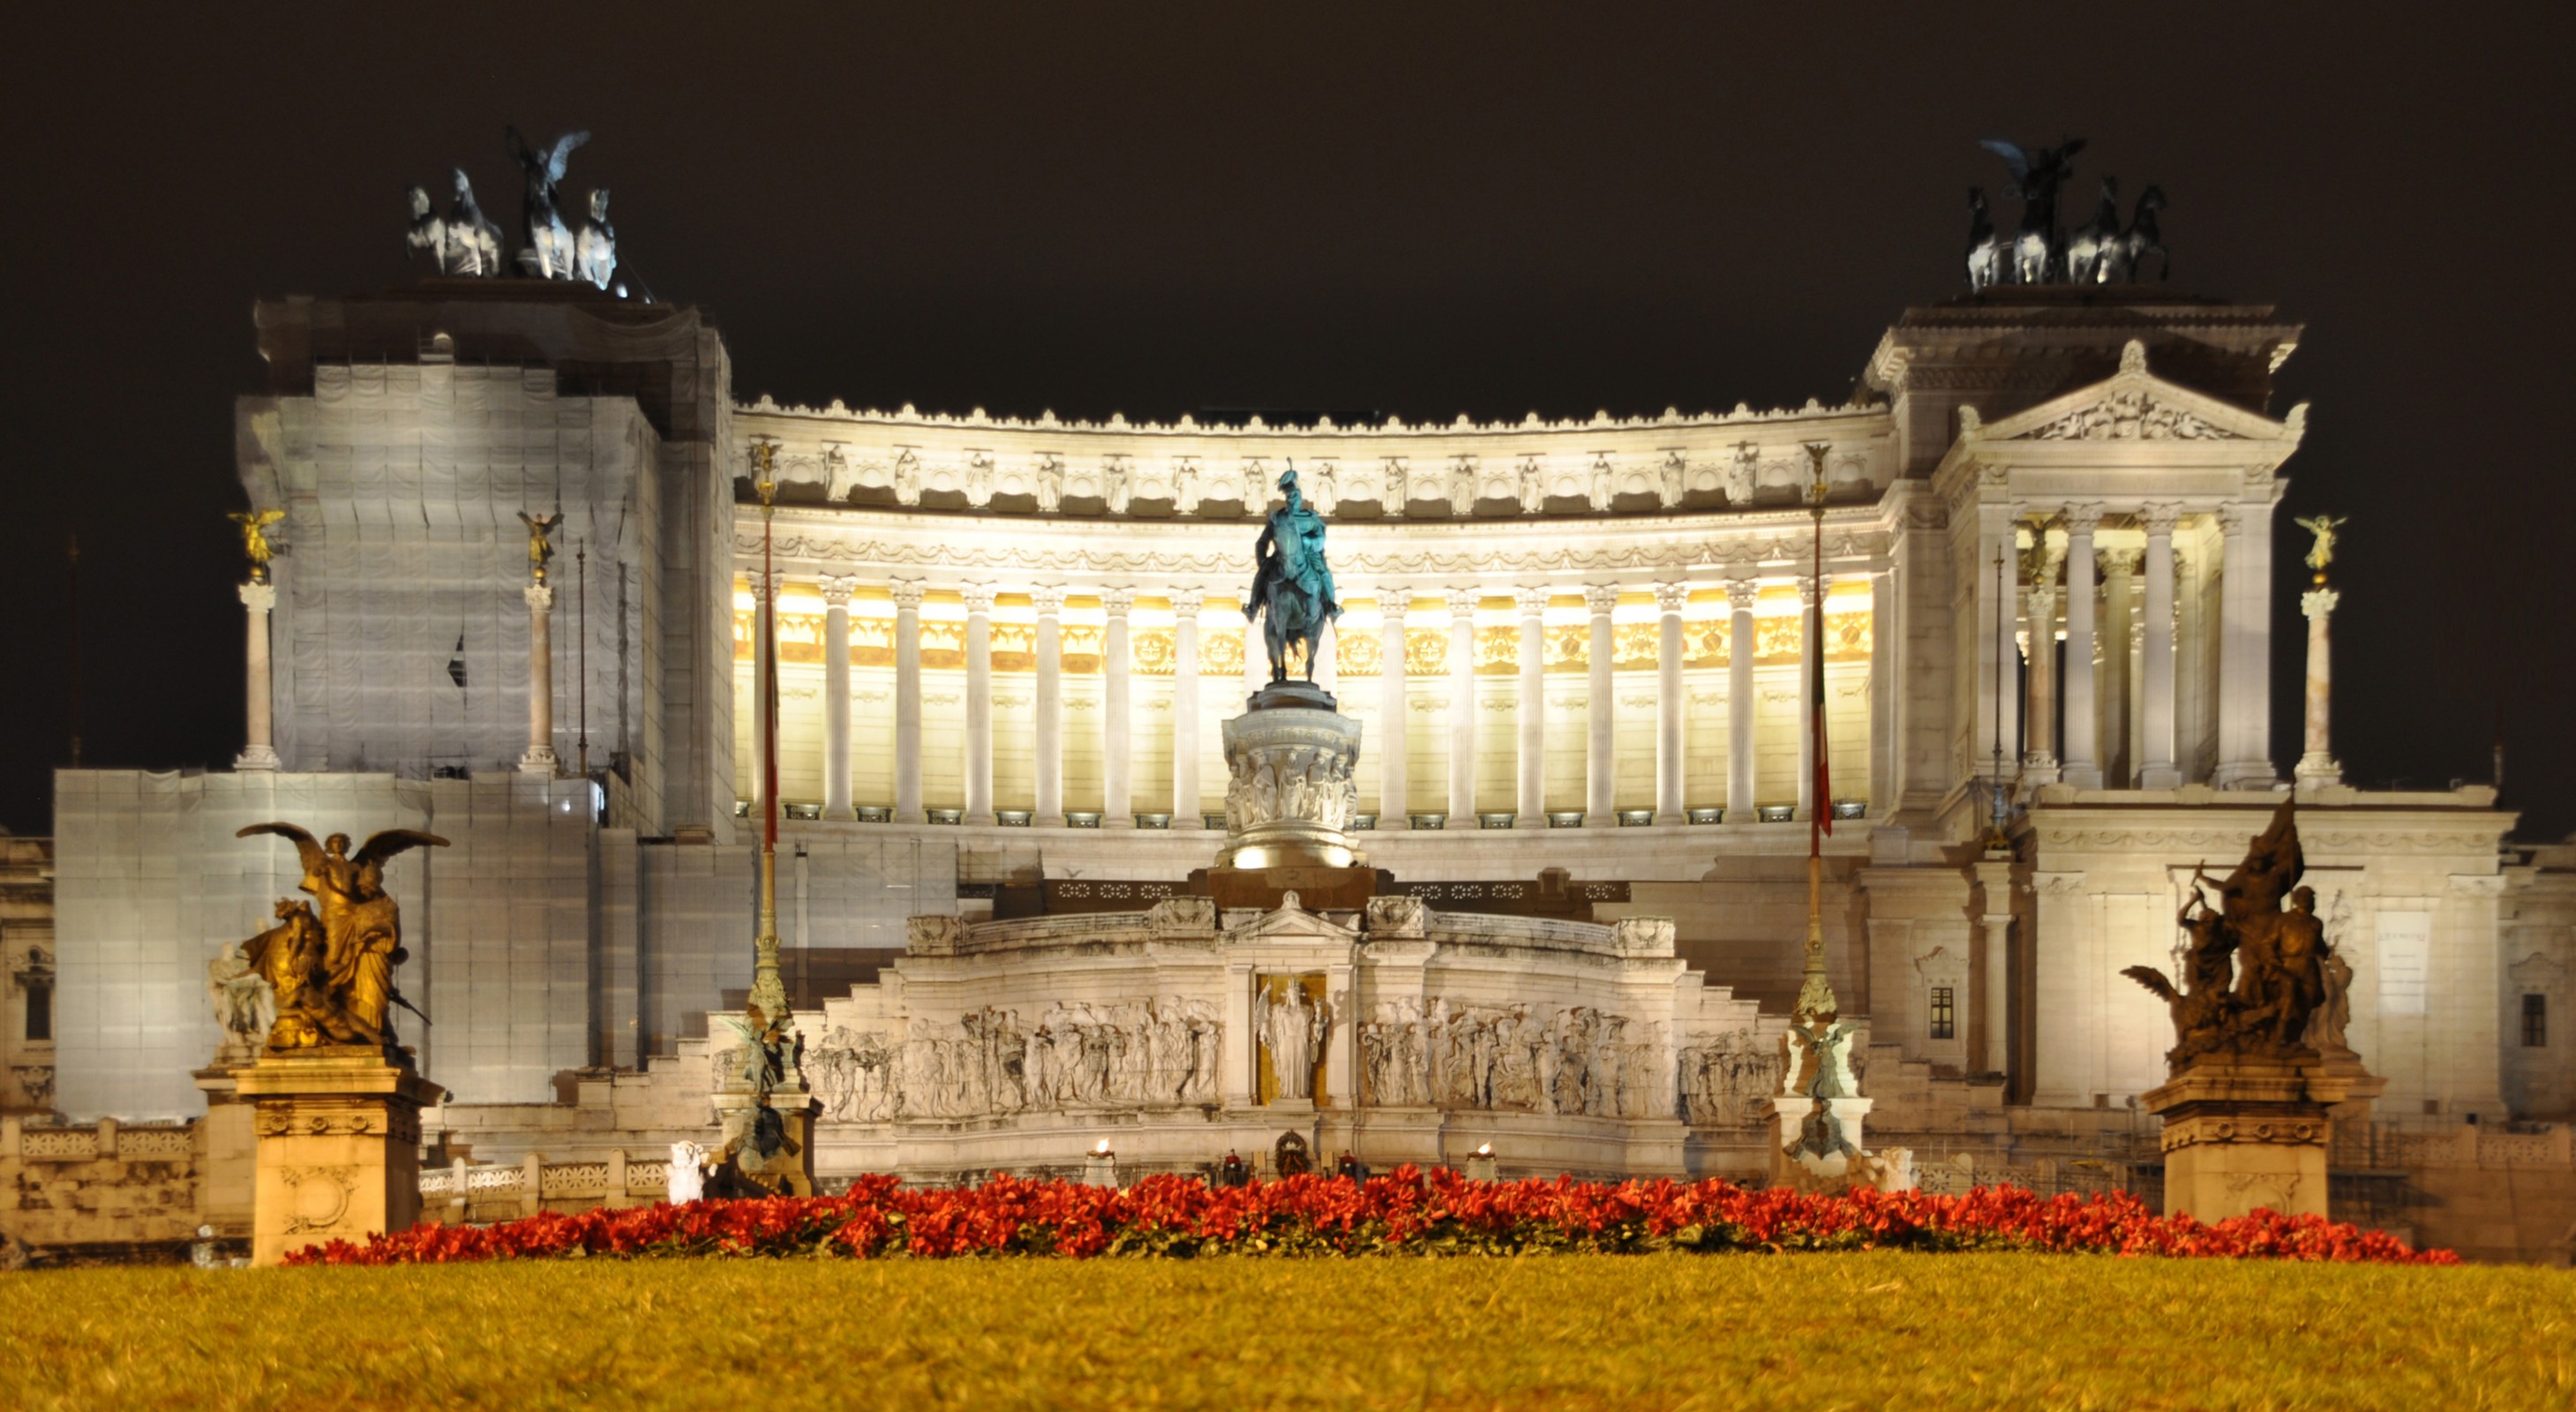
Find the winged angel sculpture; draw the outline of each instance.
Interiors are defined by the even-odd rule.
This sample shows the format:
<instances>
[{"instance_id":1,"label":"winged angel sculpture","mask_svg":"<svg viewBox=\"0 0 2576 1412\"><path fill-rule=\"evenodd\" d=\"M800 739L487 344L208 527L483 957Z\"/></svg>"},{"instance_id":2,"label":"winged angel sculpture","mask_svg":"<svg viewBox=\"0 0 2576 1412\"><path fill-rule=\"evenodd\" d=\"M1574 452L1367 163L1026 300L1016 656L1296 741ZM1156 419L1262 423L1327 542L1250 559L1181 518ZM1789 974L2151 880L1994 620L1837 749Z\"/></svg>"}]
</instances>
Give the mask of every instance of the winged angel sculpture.
<instances>
[{"instance_id":1,"label":"winged angel sculpture","mask_svg":"<svg viewBox=\"0 0 2576 1412\"><path fill-rule=\"evenodd\" d=\"M300 886L320 907L287 898L277 904L278 925L247 942L243 953L274 991L276 1017L266 1042L269 1053L285 1053L328 1045L392 1049L388 1006L398 1004L420 1013L392 987L392 968L408 958L402 948L397 904L382 885L386 861L414 847L447 846L447 839L422 831L398 828L376 832L352 855L347 834L335 833L318 843L309 832L287 823L267 822L243 827L235 836L276 835L295 843L305 873Z\"/></svg>"}]
</instances>

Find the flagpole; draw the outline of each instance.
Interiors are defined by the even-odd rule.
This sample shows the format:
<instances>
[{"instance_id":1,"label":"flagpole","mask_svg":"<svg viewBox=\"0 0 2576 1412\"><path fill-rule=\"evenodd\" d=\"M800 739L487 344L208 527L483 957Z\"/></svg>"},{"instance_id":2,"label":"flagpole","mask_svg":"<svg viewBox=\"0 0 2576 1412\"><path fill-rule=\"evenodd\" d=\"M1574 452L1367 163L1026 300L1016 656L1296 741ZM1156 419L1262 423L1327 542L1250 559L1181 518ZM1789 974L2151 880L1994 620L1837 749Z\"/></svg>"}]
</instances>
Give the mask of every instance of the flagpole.
<instances>
[{"instance_id":1,"label":"flagpole","mask_svg":"<svg viewBox=\"0 0 2576 1412\"><path fill-rule=\"evenodd\" d=\"M750 999L768 1024L783 1023L789 1011L780 965L780 944L776 924L777 760L777 695L775 609L776 586L773 567L774 463L776 443L760 439L751 446L763 524L762 580L757 598L759 642L767 648L759 656L764 665L757 687L757 707L763 720L761 889L755 951L755 973Z\"/></svg>"},{"instance_id":2,"label":"flagpole","mask_svg":"<svg viewBox=\"0 0 2576 1412\"><path fill-rule=\"evenodd\" d=\"M1836 1014L1838 1007L1827 980L1822 925L1822 873L1821 840L1830 830L1829 774L1824 716L1824 582L1822 574L1822 533L1827 495L1826 460L1830 444L1809 442L1805 447L1811 462L1811 481L1808 492L1813 528L1810 607L1802 635L1804 651L1813 654L1809 730L1813 772L1810 778L1810 853L1808 861L1808 905L1798 1014L1811 1020Z\"/></svg>"}]
</instances>

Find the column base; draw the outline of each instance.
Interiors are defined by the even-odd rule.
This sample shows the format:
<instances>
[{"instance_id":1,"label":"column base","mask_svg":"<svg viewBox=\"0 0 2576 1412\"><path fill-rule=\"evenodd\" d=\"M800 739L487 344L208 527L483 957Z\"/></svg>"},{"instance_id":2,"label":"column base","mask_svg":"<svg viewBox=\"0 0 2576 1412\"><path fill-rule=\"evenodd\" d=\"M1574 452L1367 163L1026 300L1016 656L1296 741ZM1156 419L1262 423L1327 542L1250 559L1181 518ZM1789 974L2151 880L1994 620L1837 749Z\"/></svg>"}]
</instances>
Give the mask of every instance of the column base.
<instances>
[{"instance_id":1,"label":"column base","mask_svg":"<svg viewBox=\"0 0 2576 1412\"><path fill-rule=\"evenodd\" d=\"M550 746L533 747L521 757L516 767L519 772L552 776L559 773L559 758Z\"/></svg>"},{"instance_id":2,"label":"column base","mask_svg":"<svg viewBox=\"0 0 2576 1412\"><path fill-rule=\"evenodd\" d=\"M2138 788L2153 790L2169 790L2179 788L2183 782L2182 774L2173 765L2151 763L2140 768L2138 779Z\"/></svg>"},{"instance_id":3,"label":"column base","mask_svg":"<svg viewBox=\"0 0 2576 1412\"><path fill-rule=\"evenodd\" d=\"M2214 788L2225 790L2272 790L2280 784L2276 766L2271 761L2238 761L2222 764L2213 772L2211 783Z\"/></svg>"},{"instance_id":4,"label":"column base","mask_svg":"<svg viewBox=\"0 0 2576 1412\"><path fill-rule=\"evenodd\" d=\"M2051 752L2027 752L2021 759L2021 772L2023 780L2030 786L2058 783L2061 776L2061 765Z\"/></svg>"},{"instance_id":5,"label":"column base","mask_svg":"<svg viewBox=\"0 0 2576 1412\"><path fill-rule=\"evenodd\" d=\"M1450 831L1474 830L1481 827L1480 821L1474 812L1470 811L1463 813L1452 811L1446 817L1442 829Z\"/></svg>"},{"instance_id":6,"label":"column base","mask_svg":"<svg viewBox=\"0 0 2576 1412\"><path fill-rule=\"evenodd\" d=\"M2295 783L2302 788L2315 788L2343 784L2340 762L2325 752L2311 752L2301 757L2294 771Z\"/></svg>"},{"instance_id":7,"label":"column base","mask_svg":"<svg viewBox=\"0 0 2576 1412\"><path fill-rule=\"evenodd\" d=\"M1550 825L1544 809L1536 811L1522 811L1516 816L1513 827L1517 830L1544 829Z\"/></svg>"},{"instance_id":8,"label":"column base","mask_svg":"<svg viewBox=\"0 0 2576 1412\"><path fill-rule=\"evenodd\" d=\"M1582 826L1588 829L1614 828L1618 825L1617 810L1613 809L1587 810L1584 817Z\"/></svg>"},{"instance_id":9,"label":"column base","mask_svg":"<svg viewBox=\"0 0 2576 1412\"><path fill-rule=\"evenodd\" d=\"M987 811L979 813L967 813L962 820L963 825L970 827L998 827L998 818L996 814Z\"/></svg>"},{"instance_id":10,"label":"column base","mask_svg":"<svg viewBox=\"0 0 2576 1412\"><path fill-rule=\"evenodd\" d=\"M1101 822L1101 829L1109 831L1126 830L1133 831L1137 826L1133 811L1108 812L1104 810Z\"/></svg>"},{"instance_id":11,"label":"column base","mask_svg":"<svg viewBox=\"0 0 2576 1412\"><path fill-rule=\"evenodd\" d=\"M290 1252L335 1240L363 1241L368 1235L409 1229L419 1217L419 1110L441 1098L443 1090L369 1046L330 1046L290 1056L265 1056L236 1074L237 1093L255 1105L256 1146L253 1209L253 1264L275 1266Z\"/></svg>"},{"instance_id":12,"label":"column base","mask_svg":"<svg viewBox=\"0 0 2576 1412\"><path fill-rule=\"evenodd\" d=\"M281 769L281 760L272 747L265 745L253 745L245 748L236 758L233 768L238 772L266 771L271 772Z\"/></svg>"},{"instance_id":13,"label":"column base","mask_svg":"<svg viewBox=\"0 0 2576 1412\"><path fill-rule=\"evenodd\" d=\"M2058 770L2058 782L2080 789L2098 790L2103 787L2103 775L2099 766L2089 761L2068 761Z\"/></svg>"},{"instance_id":14,"label":"column base","mask_svg":"<svg viewBox=\"0 0 2576 1412\"><path fill-rule=\"evenodd\" d=\"M1656 826L1676 826L1685 825L1688 821L1687 812L1671 812L1659 811L1654 814L1652 822ZM1730 821L1735 819L1734 811L1729 809L1723 817ZM1615 815L1611 821L1615 825Z\"/></svg>"}]
</instances>

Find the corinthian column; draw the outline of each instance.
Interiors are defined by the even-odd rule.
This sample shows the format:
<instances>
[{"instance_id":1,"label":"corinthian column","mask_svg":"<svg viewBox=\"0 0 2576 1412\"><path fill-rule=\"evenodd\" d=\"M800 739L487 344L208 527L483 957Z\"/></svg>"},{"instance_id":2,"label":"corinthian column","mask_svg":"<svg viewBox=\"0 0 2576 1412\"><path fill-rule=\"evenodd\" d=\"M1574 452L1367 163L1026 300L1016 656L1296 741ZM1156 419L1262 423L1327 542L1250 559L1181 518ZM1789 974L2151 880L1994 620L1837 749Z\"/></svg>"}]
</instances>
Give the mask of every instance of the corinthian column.
<instances>
[{"instance_id":1,"label":"corinthian column","mask_svg":"<svg viewBox=\"0 0 2576 1412\"><path fill-rule=\"evenodd\" d=\"M2145 532L2143 627L2141 657L2141 755L2137 780L2142 789L2173 789L2181 784L2181 775L2175 765L2174 580L2173 532L2178 520L2178 505L2152 504L2143 507L2140 519Z\"/></svg>"},{"instance_id":2,"label":"corinthian column","mask_svg":"<svg viewBox=\"0 0 2576 1412\"><path fill-rule=\"evenodd\" d=\"M2268 788L2276 778L2269 738L2269 648L2273 505L2266 501L2230 505L2221 510L2222 556L2221 646L2218 714L2219 764L2211 782L2219 788Z\"/></svg>"},{"instance_id":3,"label":"corinthian column","mask_svg":"<svg viewBox=\"0 0 2576 1412\"><path fill-rule=\"evenodd\" d=\"M923 717L920 612L926 586L919 580L893 582L890 593L896 606L894 635L897 679L896 688L894 762L896 798L894 819L898 822L916 824L926 822L922 794L922 735Z\"/></svg>"},{"instance_id":4,"label":"corinthian column","mask_svg":"<svg viewBox=\"0 0 2576 1412\"><path fill-rule=\"evenodd\" d=\"M1614 638L1613 615L1620 593L1617 585L1588 586L1583 593L1589 614L1587 710L1586 786L1584 820L1586 827L1610 827L1616 824L1615 789L1615 704L1613 670Z\"/></svg>"},{"instance_id":5,"label":"corinthian column","mask_svg":"<svg viewBox=\"0 0 2576 1412\"><path fill-rule=\"evenodd\" d=\"M1475 772L1476 720L1474 611L1479 597L1474 589L1452 589L1446 597L1449 616L1450 744L1447 828L1468 829L1479 827L1475 812Z\"/></svg>"},{"instance_id":6,"label":"corinthian column","mask_svg":"<svg viewBox=\"0 0 2576 1412\"><path fill-rule=\"evenodd\" d=\"M964 824L971 826L990 826L997 823L993 802L992 674L990 635L990 614L995 595L991 584L970 584L961 589L967 614L966 639L967 672L964 783Z\"/></svg>"},{"instance_id":7,"label":"corinthian column","mask_svg":"<svg viewBox=\"0 0 2576 1412\"><path fill-rule=\"evenodd\" d=\"M1687 701L1683 673L1683 616L1690 592L1687 583L1661 583L1654 588L1658 612L1658 687L1657 706L1655 823L1662 826L1687 823L1686 738Z\"/></svg>"},{"instance_id":8,"label":"corinthian column","mask_svg":"<svg viewBox=\"0 0 2576 1412\"><path fill-rule=\"evenodd\" d=\"M1031 590L1036 616L1034 653L1036 671L1034 737L1035 800L1033 824L1042 827L1062 826L1065 821L1062 797L1062 765L1061 610L1065 596L1062 586L1041 586Z\"/></svg>"},{"instance_id":9,"label":"corinthian column","mask_svg":"<svg viewBox=\"0 0 2576 1412\"><path fill-rule=\"evenodd\" d=\"M2068 505L2065 514L2067 535L2065 616L2066 622L2062 760L2061 780L2078 788L2097 789L2103 784L2097 722L2097 671L2095 657L2096 563L2094 537L2102 512L2098 504Z\"/></svg>"},{"instance_id":10,"label":"corinthian column","mask_svg":"<svg viewBox=\"0 0 2576 1412\"><path fill-rule=\"evenodd\" d=\"M2132 678L2133 590L2137 560L2132 550L2107 550L2103 552L2105 578L2100 695L2106 777L2114 788L2134 787L2137 757L2133 750Z\"/></svg>"},{"instance_id":11,"label":"corinthian column","mask_svg":"<svg viewBox=\"0 0 2576 1412\"><path fill-rule=\"evenodd\" d=\"M1728 641L1729 659L1729 723L1727 800L1723 817L1727 823L1757 823L1757 702L1755 676L1759 641L1753 612L1759 587L1750 580L1735 580L1727 586L1731 613Z\"/></svg>"},{"instance_id":12,"label":"corinthian column","mask_svg":"<svg viewBox=\"0 0 2576 1412\"><path fill-rule=\"evenodd\" d=\"M1202 592L1194 588L1173 589L1170 594L1175 620L1175 671L1173 691L1173 790L1171 828L1195 830L1203 826L1202 799L1199 777L1200 733L1199 652L1198 618L1202 605Z\"/></svg>"},{"instance_id":13,"label":"corinthian column","mask_svg":"<svg viewBox=\"0 0 2576 1412\"><path fill-rule=\"evenodd\" d=\"M2026 601L2028 632L2028 700L2023 766L2025 775L2041 782L2053 781L2058 771L2054 734L2055 706L2055 629L2057 590L2050 564L2043 559L2036 584L2029 590Z\"/></svg>"},{"instance_id":14,"label":"corinthian column","mask_svg":"<svg viewBox=\"0 0 2576 1412\"><path fill-rule=\"evenodd\" d=\"M1103 775L1104 795L1102 827L1108 829L1133 829L1135 825L1131 789L1130 667L1129 614L1135 597L1132 588L1108 588L1101 593L1107 620L1103 637Z\"/></svg>"},{"instance_id":15,"label":"corinthian column","mask_svg":"<svg viewBox=\"0 0 2576 1412\"><path fill-rule=\"evenodd\" d=\"M1522 588L1516 595L1520 616L1518 651L1519 687L1517 709L1516 828L1545 828L1545 738L1544 613L1549 595L1544 587Z\"/></svg>"},{"instance_id":16,"label":"corinthian column","mask_svg":"<svg viewBox=\"0 0 2576 1412\"><path fill-rule=\"evenodd\" d=\"M1408 699L1405 630L1409 590L1381 585L1376 596L1381 622L1380 726L1378 744L1380 778L1379 829L1409 829Z\"/></svg>"},{"instance_id":17,"label":"corinthian column","mask_svg":"<svg viewBox=\"0 0 2576 1412\"><path fill-rule=\"evenodd\" d=\"M2340 598L2336 591L2321 584L2302 595L2301 606L2309 625L2305 686L2304 753L2296 766L2295 779L2300 786L2310 788L2341 783L2340 766L2330 752L2330 657L2329 618Z\"/></svg>"},{"instance_id":18,"label":"corinthian column","mask_svg":"<svg viewBox=\"0 0 2576 1412\"><path fill-rule=\"evenodd\" d=\"M849 600L856 581L847 577L827 577L821 581L826 610L825 634L824 787L824 818L835 820L853 820L850 702Z\"/></svg>"},{"instance_id":19,"label":"corinthian column","mask_svg":"<svg viewBox=\"0 0 2576 1412\"><path fill-rule=\"evenodd\" d=\"M528 748L517 764L521 772L554 775L558 762L552 744L552 687L550 621L553 591L549 585L541 582L527 585L522 591L530 614L530 668Z\"/></svg>"},{"instance_id":20,"label":"corinthian column","mask_svg":"<svg viewBox=\"0 0 2576 1412\"><path fill-rule=\"evenodd\" d=\"M253 581L238 585L238 595L246 610L245 703L246 745L235 760L236 771L275 771L281 763L273 747L270 618L277 596L273 583Z\"/></svg>"}]
</instances>

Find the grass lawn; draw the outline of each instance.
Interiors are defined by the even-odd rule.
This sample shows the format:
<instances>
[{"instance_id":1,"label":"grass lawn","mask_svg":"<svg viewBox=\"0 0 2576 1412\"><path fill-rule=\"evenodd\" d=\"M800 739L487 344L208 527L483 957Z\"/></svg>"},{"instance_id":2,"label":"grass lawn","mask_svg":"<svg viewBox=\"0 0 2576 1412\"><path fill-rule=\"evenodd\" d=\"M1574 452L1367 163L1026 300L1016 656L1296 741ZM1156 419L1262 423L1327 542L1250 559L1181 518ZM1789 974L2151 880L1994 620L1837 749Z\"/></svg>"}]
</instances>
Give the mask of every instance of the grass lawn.
<instances>
[{"instance_id":1,"label":"grass lawn","mask_svg":"<svg viewBox=\"0 0 2576 1412\"><path fill-rule=\"evenodd\" d=\"M754 1409L849 1407L1185 1407L1590 1408L2097 1407L2532 1408L2576 1406L2576 1273L2518 1268L2428 1269L2028 1255L1861 1254L1322 1260L562 1261L371 1269L51 1271L0 1277L0 1404L45 1408L445 1406Z\"/></svg>"}]
</instances>

